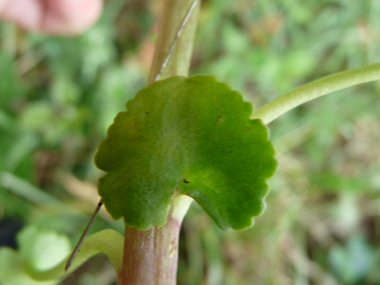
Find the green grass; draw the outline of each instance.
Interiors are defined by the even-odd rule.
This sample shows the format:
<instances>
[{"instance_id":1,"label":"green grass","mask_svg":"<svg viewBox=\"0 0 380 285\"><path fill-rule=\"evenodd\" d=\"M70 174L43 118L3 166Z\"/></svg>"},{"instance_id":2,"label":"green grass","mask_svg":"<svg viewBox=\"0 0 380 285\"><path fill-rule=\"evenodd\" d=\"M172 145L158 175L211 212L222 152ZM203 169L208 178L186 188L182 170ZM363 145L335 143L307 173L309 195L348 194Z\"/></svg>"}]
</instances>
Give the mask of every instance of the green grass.
<instances>
[{"instance_id":1,"label":"green grass","mask_svg":"<svg viewBox=\"0 0 380 285\"><path fill-rule=\"evenodd\" d=\"M198 206L194 205L185 219L181 237L178 284L233 284L380 284L379 266L380 204L380 142L380 84L376 82L344 90L301 106L270 123L271 137L278 151L279 171L272 180L265 213L257 219L254 228L241 232L221 232ZM25 223L66 233L75 243L96 203L96 182L101 173L93 164L94 153L116 114L125 108L125 102L146 85L149 63L155 37L153 25L161 13L159 3L114 0L108 2L101 21L84 35L74 38L60 38L25 33L7 22L0 25L0 218L15 217ZM191 68L191 74L203 73L212 74L243 93L257 108L295 87L326 75L380 61L380 43L378 33L380 29L380 3L376 1L336 0L332 1L262 0L207 0L203 4ZM95 270L92 277L81 270L71 280L72 284L95 284L93 275L105 280L98 284L113 284L111 279ZM122 230L121 222L111 221L104 213L95 224L93 232L106 227ZM89 263L88 267L95 267L104 261L98 259ZM90 191L86 197L81 197L86 190Z\"/></svg>"}]
</instances>

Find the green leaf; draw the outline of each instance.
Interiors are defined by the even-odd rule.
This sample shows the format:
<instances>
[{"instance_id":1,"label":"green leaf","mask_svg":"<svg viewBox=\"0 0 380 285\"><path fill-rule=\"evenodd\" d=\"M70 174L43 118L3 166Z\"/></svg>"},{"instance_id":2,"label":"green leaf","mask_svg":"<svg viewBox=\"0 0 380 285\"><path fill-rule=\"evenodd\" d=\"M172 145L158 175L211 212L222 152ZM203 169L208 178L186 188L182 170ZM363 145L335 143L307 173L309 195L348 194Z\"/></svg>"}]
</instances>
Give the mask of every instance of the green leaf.
<instances>
[{"instance_id":1,"label":"green leaf","mask_svg":"<svg viewBox=\"0 0 380 285\"><path fill-rule=\"evenodd\" d=\"M67 237L50 230L40 230L32 226L28 226L18 233L17 239L19 250L15 250L5 247L0 247L0 284L9 285L44 285L57 284L57 280L62 278L67 261L71 252L69 241ZM96 254L101 253L105 253L114 267L116 272L120 271L122 266L124 237L119 233L111 229L107 229L98 232L85 239L80 250L76 256L70 268L70 272L76 269L88 259Z\"/></svg>"},{"instance_id":2,"label":"green leaf","mask_svg":"<svg viewBox=\"0 0 380 285\"><path fill-rule=\"evenodd\" d=\"M20 253L29 268L34 271L46 271L54 267L60 263L70 254L71 250L70 242L65 235L61 235L53 231L47 230L41 230L31 226L26 228L18 234L17 241L20 249Z\"/></svg>"},{"instance_id":3,"label":"green leaf","mask_svg":"<svg viewBox=\"0 0 380 285\"><path fill-rule=\"evenodd\" d=\"M17 240L19 250L15 250L5 247L0 247L0 284L11 285L16 285L20 284L27 285L44 285L57 284L56 279L60 278L63 274L63 268L56 274L47 279L33 278L30 273L41 272L47 272L51 270L64 262L66 258L71 252L70 243L67 237L50 230L39 230L32 226L28 226L18 233Z\"/></svg>"},{"instance_id":4,"label":"green leaf","mask_svg":"<svg viewBox=\"0 0 380 285\"><path fill-rule=\"evenodd\" d=\"M264 199L268 191L266 180L273 175L276 167L273 148L268 139L268 131L260 120L249 120L253 105L243 101L241 94L232 90L225 84L217 82L214 77L206 75L187 77L174 77L154 83L137 93L136 97L127 103L127 111L118 114L109 129L107 137L100 145L94 160L97 166L108 173L99 181L99 193L103 198L106 207L115 220L124 216L125 225L145 230L153 226L162 226L166 221L172 198L177 195L184 194L194 198L222 229L244 229L253 225L252 217L261 214L265 207Z\"/></svg>"},{"instance_id":5,"label":"green leaf","mask_svg":"<svg viewBox=\"0 0 380 285\"><path fill-rule=\"evenodd\" d=\"M0 284L9 285L17 285L21 284L26 285L52 285L57 284L57 280L45 281L40 281L36 280L29 276L27 271L25 269L24 262L22 258L18 252L10 248L4 247L0 247Z\"/></svg>"}]
</instances>

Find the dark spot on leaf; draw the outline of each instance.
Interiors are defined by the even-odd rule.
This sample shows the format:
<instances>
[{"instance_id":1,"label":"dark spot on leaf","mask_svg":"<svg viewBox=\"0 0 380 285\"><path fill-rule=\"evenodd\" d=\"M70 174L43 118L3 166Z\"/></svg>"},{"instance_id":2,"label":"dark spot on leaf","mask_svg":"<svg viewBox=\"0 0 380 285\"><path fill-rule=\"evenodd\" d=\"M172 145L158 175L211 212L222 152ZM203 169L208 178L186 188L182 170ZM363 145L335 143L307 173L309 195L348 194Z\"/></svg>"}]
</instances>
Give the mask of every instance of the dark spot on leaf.
<instances>
[{"instance_id":1,"label":"dark spot on leaf","mask_svg":"<svg viewBox=\"0 0 380 285\"><path fill-rule=\"evenodd\" d=\"M146 114L149 114L149 112L146 112Z\"/></svg>"},{"instance_id":2,"label":"dark spot on leaf","mask_svg":"<svg viewBox=\"0 0 380 285\"><path fill-rule=\"evenodd\" d=\"M229 151L229 153L232 153L234 151Z\"/></svg>"},{"instance_id":3,"label":"dark spot on leaf","mask_svg":"<svg viewBox=\"0 0 380 285\"><path fill-rule=\"evenodd\" d=\"M222 116L218 116L217 125L219 124L222 118Z\"/></svg>"},{"instance_id":4,"label":"dark spot on leaf","mask_svg":"<svg viewBox=\"0 0 380 285\"><path fill-rule=\"evenodd\" d=\"M186 180L186 177L185 179L184 177L183 182L187 184L190 183L190 182Z\"/></svg>"}]
</instances>

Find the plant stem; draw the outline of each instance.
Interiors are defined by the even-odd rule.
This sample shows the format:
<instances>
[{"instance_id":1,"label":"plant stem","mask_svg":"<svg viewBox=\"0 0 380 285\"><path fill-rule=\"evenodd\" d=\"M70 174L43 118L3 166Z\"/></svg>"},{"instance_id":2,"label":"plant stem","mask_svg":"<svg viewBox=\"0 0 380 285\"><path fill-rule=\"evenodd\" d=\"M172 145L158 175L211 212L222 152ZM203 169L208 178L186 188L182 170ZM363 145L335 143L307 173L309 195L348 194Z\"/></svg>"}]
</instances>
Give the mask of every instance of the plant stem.
<instances>
[{"instance_id":1,"label":"plant stem","mask_svg":"<svg viewBox=\"0 0 380 285\"><path fill-rule=\"evenodd\" d=\"M275 99L257 110L251 115L251 119L261 119L265 125L267 124L288 111L304 103L333 92L352 86L380 79L380 63L376 63L370 65L345 71L327 76L296 88L291 91L284 94Z\"/></svg>"},{"instance_id":2,"label":"plant stem","mask_svg":"<svg viewBox=\"0 0 380 285\"><path fill-rule=\"evenodd\" d=\"M126 227L125 234L123 265L123 270L119 276L120 284L143 284L172 285L176 284L177 267L178 259L178 238L182 220L191 202L189 197L187 201L178 197L177 201L183 203L179 208L183 210L181 215L176 215L175 211L170 214L166 223L163 227L158 228L154 227L146 231L142 231L132 228Z\"/></svg>"},{"instance_id":3,"label":"plant stem","mask_svg":"<svg viewBox=\"0 0 380 285\"><path fill-rule=\"evenodd\" d=\"M157 75L161 69L170 50L173 42L176 38L178 31L186 16L187 12L195 0L166 0L165 2L164 13L161 19L161 24L159 30L154 57L149 76L149 83L154 82ZM164 79L171 76L180 75L187 76L189 69L197 21L200 5L200 0L196 0L197 5L193 8L190 16L181 32L181 35L171 53L170 58L161 72L160 79Z\"/></svg>"},{"instance_id":4,"label":"plant stem","mask_svg":"<svg viewBox=\"0 0 380 285\"><path fill-rule=\"evenodd\" d=\"M139 284L150 285L172 285L176 284L177 267L178 259L178 245L179 233L182 221L193 199L186 196L177 196L173 200L168 218L166 224L160 228L154 227L146 231L142 231L132 228L126 227L125 234L123 265L121 270L118 274L119 285L135 285ZM189 68L198 15L200 6L200 0L171 0L166 0L158 36L155 53L149 77L149 83L152 83L156 78L158 73L160 79L164 79L170 76L181 75L187 76ZM179 29L184 22L186 22L178 37ZM190 10L190 16L186 17L190 7L194 7ZM196 5L192 6L195 1Z\"/></svg>"}]
</instances>

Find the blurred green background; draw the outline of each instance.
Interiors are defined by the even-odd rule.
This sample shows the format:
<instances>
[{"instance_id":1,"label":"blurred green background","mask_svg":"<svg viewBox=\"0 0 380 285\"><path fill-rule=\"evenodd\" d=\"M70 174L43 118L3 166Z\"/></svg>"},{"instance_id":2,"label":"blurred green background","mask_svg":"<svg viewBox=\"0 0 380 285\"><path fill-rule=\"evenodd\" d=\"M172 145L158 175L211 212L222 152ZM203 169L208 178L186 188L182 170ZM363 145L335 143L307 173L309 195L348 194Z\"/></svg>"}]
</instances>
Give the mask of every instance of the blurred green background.
<instances>
[{"instance_id":1,"label":"blurred green background","mask_svg":"<svg viewBox=\"0 0 380 285\"><path fill-rule=\"evenodd\" d=\"M222 232L195 203L185 218L181 233L178 284L188 285L251 284L380 284L380 83L376 82L341 91L306 104L288 113L269 125L280 165L276 176L270 180L271 191L267 199L267 209L251 229L241 232ZM162 1L144 0L111 0L107 3L101 20L85 34L74 38L53 37L27 33L8 23L0 23L0 241L12 242L11 232L29 225L66 234L74 244L78 239L97 201L96 184L102 173L94 167L93 158L97 147L116 114L125 108L125 102L146 84L157 31L157 21L162 11ZM380 2L375 0L234 0L204 0L202 6L190 74L212 74L243 93L246 99L260 106L295 87L328 74L380 61ZM104 257L97 255L61 284L116 284L113 269ZM114 221L103 211L90 232L111 227L123 233L122 221Z\"/></svg>"}]
</instances>

